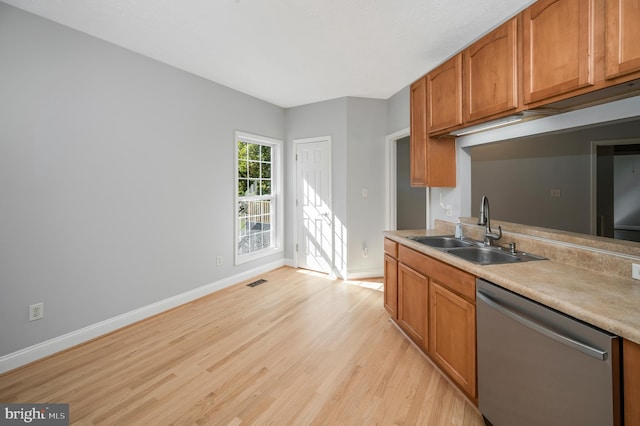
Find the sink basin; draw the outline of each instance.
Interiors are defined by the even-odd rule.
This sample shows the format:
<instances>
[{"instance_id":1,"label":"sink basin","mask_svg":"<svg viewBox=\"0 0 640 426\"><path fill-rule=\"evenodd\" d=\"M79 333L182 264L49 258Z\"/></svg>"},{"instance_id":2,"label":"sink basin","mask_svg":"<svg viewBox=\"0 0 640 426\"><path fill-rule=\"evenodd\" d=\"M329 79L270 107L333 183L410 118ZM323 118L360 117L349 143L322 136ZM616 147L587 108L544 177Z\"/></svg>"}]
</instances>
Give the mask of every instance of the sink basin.
<instances>
[{"instance_id":1,"label":"sink basin","mask_svg":"<svg viewBox=\"0 0 640 426\"><path fill-rule=\"evenodd\" d=\"M489 265L531 261L536 260L544 260L545 258L527 253L521 252L510 253L509 251L503 251L499 246L484 246L482 242L470 239L460 239L450 235L444 235L442 236L413 236L408 238L414 241L458 257L464 260L480 265Z\"/></svg>"},{"instance_id":2,"label":"sink basin","mask_svg":"<svg viewBox=\"0 0 640 426\"><path fill-rule=\"evenodd\" d=\"M415 237L408 237L412 240L417 242L434 248L445 249L463 247L471 247L475 244L468 241L457 239L452 236L419 236Z\"/></svg>"},{"instance_id":3,"label":"sink basin","mask_svg":"<svg viewBox=\"0 0 640 426\"><path fill-rule=\"evenodd\" d=\"M522 259L516 255L504 252L498 249L490 247L466 247L446 251L450 254L471 262L482 265L496 264L520 262Z\"/></svg>"}]
</instances>

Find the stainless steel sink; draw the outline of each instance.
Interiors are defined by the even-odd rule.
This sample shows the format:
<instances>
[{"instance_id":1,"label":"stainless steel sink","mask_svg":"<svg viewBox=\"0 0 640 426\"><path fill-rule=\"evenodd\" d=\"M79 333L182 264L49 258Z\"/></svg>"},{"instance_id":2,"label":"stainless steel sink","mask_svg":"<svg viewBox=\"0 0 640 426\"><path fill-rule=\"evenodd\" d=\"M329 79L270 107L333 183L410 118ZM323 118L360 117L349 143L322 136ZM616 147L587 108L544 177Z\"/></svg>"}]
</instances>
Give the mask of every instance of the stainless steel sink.
<instances>
[{"instance_id":1,"label":"stainless steel sink","mask_svg":"<svg viewBox=\"0 0 640 426\"><path fill-rule=\"evenodd\" d=\"M465 240L457 239L452 236L418 236L416 237L408 237L412 240L417 242L434 248L445 249L460 247L467 247L472 246L476 243Z\"/></svg>"},{"instance_id":2,"label":"stainless steel sink","mask_svg":"<svg viewBox=\"0 0 640 426\"><path fill-rule=\"evenodd\" d=\"M474 263L482 265L521 262L522 259L516 254L511 254L503 251L495 247L468 247L466 248L459 248L455 250L448 250L448 253Z\"/></svg>"},{"instance_id":3,"label":"stainless steel sink","mask_svg":"<svg viewBox=\"0 0 640 426\"><path fill-rule=\"evenodd\" d=\"M459 239L449 235L441 236L420 236L408 237L409 239L458 257L464 260L481 265L487 265L511 263L539 260L544 260L545 258L530 254L516 251L515 253L503 249L497 246L484 246L482 242L470 239Z\"/></svg>"}]
</instances>

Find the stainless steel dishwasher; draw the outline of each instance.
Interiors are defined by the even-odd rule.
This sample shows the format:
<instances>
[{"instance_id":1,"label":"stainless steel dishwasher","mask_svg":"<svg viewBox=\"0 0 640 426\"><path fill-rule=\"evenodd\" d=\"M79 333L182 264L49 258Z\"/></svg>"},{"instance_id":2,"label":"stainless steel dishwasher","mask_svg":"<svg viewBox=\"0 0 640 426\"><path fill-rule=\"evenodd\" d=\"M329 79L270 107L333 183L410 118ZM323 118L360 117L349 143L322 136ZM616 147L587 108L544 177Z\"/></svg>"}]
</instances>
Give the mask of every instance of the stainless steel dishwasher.
<instances>
[{"instance_id":1,"label":"stainless steel dishwasher","mask_svg":"<svg viewBox=\"0 0 640 426\"><path fill-rule=\"evenodd\" d=\"M572 318L479 278L476 289L478 383L479 408L487 424L495 426L590 426L619 425L621 421L619 369L620 361L620 342L618 337Z\"/></svg>"}]
</instances>

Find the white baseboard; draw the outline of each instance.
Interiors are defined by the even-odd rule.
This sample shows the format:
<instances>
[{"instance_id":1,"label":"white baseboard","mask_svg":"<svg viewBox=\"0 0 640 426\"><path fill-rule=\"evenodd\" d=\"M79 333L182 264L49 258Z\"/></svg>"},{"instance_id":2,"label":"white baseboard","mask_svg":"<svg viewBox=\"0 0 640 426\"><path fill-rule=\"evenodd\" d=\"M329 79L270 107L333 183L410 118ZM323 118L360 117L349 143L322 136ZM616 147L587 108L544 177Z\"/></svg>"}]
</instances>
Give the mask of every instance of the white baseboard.
<instances>
[{"instance_id":1,"label":"white baseboard","mask_svg":"<svg viewBox=\"0 0 640 426\"><path fill-rule=\"evenodd\" d=\"M189 302L260 274L284 266L287 262L283 259L232 276L194 289L160 301L82 328L28 347L0 357L0 373L6 372L58 352L72 347L139 321Z\"/></svg>"},{"instance_id":2,"label":"white baseboard","mask_svg":"<svg viewBox=\"0 0 640 426\"><path fill-rule=\"evenodd\" d=\"M351 280L369 278L374 278L383 277L384 273L384 269L371 269L369 270L356 270L348 271L347 276L347 280Z\"/></svg>"}]
</instances>

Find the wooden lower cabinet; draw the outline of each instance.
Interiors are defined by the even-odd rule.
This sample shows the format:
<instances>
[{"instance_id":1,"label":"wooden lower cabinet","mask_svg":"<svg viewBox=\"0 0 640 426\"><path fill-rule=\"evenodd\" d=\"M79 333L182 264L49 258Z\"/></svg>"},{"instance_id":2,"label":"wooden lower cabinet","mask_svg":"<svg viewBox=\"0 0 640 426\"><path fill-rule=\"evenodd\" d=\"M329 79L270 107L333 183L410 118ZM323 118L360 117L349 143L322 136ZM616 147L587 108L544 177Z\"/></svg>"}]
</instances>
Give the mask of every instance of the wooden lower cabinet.
<instances>
[{"instance_id":1,"label":"wooden lower cabinet","mask_svg":"<svg viewBox=\"0 0 640 426\"><path fill-rule=\"evenodd\" d=\"M398 316L398 263L397 259L398 255L398 243L390 239L386 238L384 240L384 306L393 319L397 320Z\"/></svg>"},{"instance_id":2,"label":"wooden lower cabinet","mask_svg":"<svg viewBox=\"0 0 640 426\"><path fill-rule=\"evenodd\" d=\"M398 275L398 260L387 254L384 254L384 306L387 311L394 319L398 319L398 283L397 279Z\"/></svg>"},{"instance_id":3,"label":"wooden lower cabinet","mask_svg":"<svg viewBox=\"0 0 640 426\"><path fill-rule=\"evenodd\" d=\"M477 404L476 311L475 302L475 276L388 239L385 239L385 306L396 322L405 332L473 402ZM640 345L623 339L622 374L624 426L640 426Z\"/></svg>"},{"instance_id":4,"label":"wooden lower cabinet","mask_svg":"<svg viewBox=\"0 0 640 426\"><path fill-rule=\"evenodd\" d=\"M398 266L398 323L403 329L412 339L417 344L426 351L428 342L427 338L428 324L428 278L420 273L401 263Z\"/></svg>"},{"instance_id":5,"label":"wooden lower cabinet","mask_svg":"<svg viewBox=\"0 0 640 426\"><path fill-rule=\"evenodd\" d=\"M623 384L623 395L624 426L640 426L640 345L623 339L623 364L622 368Z\"/></svg>"},{"instance_id":6,"label":"wooden lower cabinet","mask_svg":"<svg viewBox=\"0 0 640 426\"><path fill-rule=\"evenodd\" d=\"M472 400L477 403L476 364L475 276L458 269L443 262L402 245L398 245L397 268L398 310L397 323L405 332L443 371ZM384 270L392 270L391 262ZM387 275L385 275L385 289L387 286ZM385 266L389 261L385 256ZM394 283L392 277L388 283Z\"/></svg>"},{"instance_id":7,"label":"wooden lower cabinet","mask_svg":"<svg viewBox=\"0 0 640 426\"><path fill-rule=\"evenodd\" d=\"M429 341L429 355L472 400L476 401L476 326L475 305L434 280L430 280Z\"/></svg>"}]
</instances>

